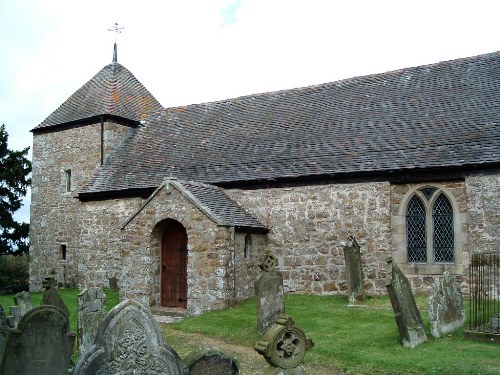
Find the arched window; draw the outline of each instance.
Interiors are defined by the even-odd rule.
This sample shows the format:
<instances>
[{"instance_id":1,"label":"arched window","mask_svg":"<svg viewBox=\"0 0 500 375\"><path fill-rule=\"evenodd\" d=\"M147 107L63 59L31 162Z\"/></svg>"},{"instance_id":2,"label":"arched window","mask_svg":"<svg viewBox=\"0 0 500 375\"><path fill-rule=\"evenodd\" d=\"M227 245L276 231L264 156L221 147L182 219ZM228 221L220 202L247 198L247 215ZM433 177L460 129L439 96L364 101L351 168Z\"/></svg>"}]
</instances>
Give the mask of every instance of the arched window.
<instances>
[{"instance_id":1,"label":"arched window","mask_svg":"<svg viewBox=\"0 0 500 375\"><path fill-rule=\"evenodd\" d=\"M406 225L407 245L408 263L452 263L455 261L454 254L454 234L453 209L449 199L440 190L433 188L426 188L416 191L409 201L406 211Z\"/></svg>"}]
</instances>

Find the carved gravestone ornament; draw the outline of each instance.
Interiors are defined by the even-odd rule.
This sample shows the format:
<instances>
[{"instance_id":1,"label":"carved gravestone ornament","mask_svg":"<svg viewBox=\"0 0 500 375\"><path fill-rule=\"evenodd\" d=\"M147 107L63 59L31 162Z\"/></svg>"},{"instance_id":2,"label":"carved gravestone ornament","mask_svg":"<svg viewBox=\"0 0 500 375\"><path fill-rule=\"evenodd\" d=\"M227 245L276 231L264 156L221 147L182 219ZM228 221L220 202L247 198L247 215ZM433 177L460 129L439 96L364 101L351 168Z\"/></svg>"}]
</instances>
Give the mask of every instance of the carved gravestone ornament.
<instances>
[{"instance_id":1,"label":"carved gravestone ornament","mask_svg":"<svg viewBox=\"0 0 500 375\"><path fill-rule=\"evenodd\" d=\"M388 279L386 285L395 316L396 321L401 339L404 347L414 348L427 340L421 316L414 299L408 279L404 275L396 264L394 264L392 258L387 259L388 269Z\"/></svg>"},{"instance_id":2,"label":"carved gravestone ornament","mask_svg":"<svg viewBox=\"0 0 500 375\"><path fill-rule=\"evenodd\" d=\"M254 348L259 354L263 355L265 359L270 365L264 372L265 375L284 375L286 374L301 375L306 373L301 364L307 351L315 345L311 339L306 338L305 334L302 329L294 325L293 318L283 314L278 316L276 321L266 332L263 337L263 340L256 343Z\"/></svg>"},{"instance_id":3,"label":"carved gravestone ornament","mask_svg":"<svg viewBox=\"0 0 500 375\"><path fill-rule=\"evenodd\" d=\"M239 375L239 366L235 358L229 356L216 348L202 348L189 354L184 360L187 370L187 375Z\"/></svg>"},{"instance_id":4,"label":"carved gravestone ornament","mask_svg":"<svg viewBox=\"0 0 500 375\"><path fill-rule=\"evenodd\" d=\"M81 293L78 294L78 344L80 353L85 352L93 344L96 331L100 323L106 315L105 305L106 303L106 294L99 288L85 288Z\"/></svg>"},{"instance_id":5,"label":"carved gravestone ornament","mask_svg":"<svg viewBox=\"0 0 500 375\"><path fill-rule=\"evenodd\" d=\"M435 280L431 286L428 300L429 314L429 318L431 325L431 332L432 336L437 338L452 332L458 328L462 327L465 322L465 312L462 293L459 286L451 275L445 271L439 281Z\"/></svg>"},{"instance_id":6,"label":"carved gravestone ornament","mask_svg":"<svg viewBox=\"0 0 500 375\"><path fill-rule=\"evenodd\" d=\"M364 279L361 260L360 247L356 240L353 236L349 236L347 244L343 247L347 282L349 304L354 304L364 298Z\"/></svg>"},{"instance_id":7,"label":"carved gravestone ornament","mask_svg":"<svg viewBox=\"0 0 500 375\"><path fill-rule=\"evenodd\" d=\"M1 363L0 374L7 375L16 375L20 374L27 375L50 374L58 375L67 374L68 368L70 364L75 335L69 332L69 321L67 315L59 308L55 306L45 305L30 310L21 320L17 327L8 329L7 343Z\"/></svg>"},{"instance_id":8,"label":"carved gravestone ornament","mask_svg":"<svg viewBox=\"0 0 500 375\"><path fill-rule=\"evenodd\" d=\"M263 257L259 265L261 271L256 280L255 287L256 300L257 318L257 326L259 334L263 334L275 321L278 315L285 312L284 300L283 277L281 273L276 269L278 265L278 260L276 256L267 252Z\"/></svg>"},{"instance_id":9,"label":"carved gravestone ornament","mask_svg":"<svg viewBox=\"0 0 500 375\"><path fill-rule=\"evenodd\" d=\"M20 310L21 316L24 316L27 312L33 308L32 299L31 301L31 296L28 292L24 291L16 294L14 297L15 304L20 307Z\"/></svg>"},{"instance_id":10,"label":"carved gravestone ornament","mask_svg":"<svg viewBox=\"0 0 500 375\"><path fill-rule=\"evenodd\" d=\"M146 307L133 300L124 300L110 311L99 326L92 346L84 353L80 357L73 371L73 375L126 375L130 374L153 375L181 375L185 372L182 363L177 353L164 342L163 334L154 318Z\"/></svg>"}]
</instances>

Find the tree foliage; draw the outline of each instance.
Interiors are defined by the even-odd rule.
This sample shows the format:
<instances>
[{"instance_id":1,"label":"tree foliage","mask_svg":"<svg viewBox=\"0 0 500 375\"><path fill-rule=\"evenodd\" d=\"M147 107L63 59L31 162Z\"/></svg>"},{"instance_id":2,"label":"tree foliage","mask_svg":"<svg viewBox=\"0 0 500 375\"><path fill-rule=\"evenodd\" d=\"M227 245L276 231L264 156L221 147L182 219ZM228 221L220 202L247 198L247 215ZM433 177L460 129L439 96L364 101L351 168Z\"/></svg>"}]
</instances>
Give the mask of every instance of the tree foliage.
<instances>
[{"instance_id":1,"label":"tree foliage","mask_svg":"<svg viewBox=\"0 0 500 375\"><path fill-rule=\"evenodd\" d=\"M7 254L20 255L28 252L29 248L29 223L20 223L14 220L13 215L22 205L22 199L26 194L31 182L30 174L31 170L31 163L26 157L30 148L28 147L20 151L9 150L8 145L8 135L5 129L5 125L1 125L0 128L0 254Z\"/></svg>"}]
</instances>

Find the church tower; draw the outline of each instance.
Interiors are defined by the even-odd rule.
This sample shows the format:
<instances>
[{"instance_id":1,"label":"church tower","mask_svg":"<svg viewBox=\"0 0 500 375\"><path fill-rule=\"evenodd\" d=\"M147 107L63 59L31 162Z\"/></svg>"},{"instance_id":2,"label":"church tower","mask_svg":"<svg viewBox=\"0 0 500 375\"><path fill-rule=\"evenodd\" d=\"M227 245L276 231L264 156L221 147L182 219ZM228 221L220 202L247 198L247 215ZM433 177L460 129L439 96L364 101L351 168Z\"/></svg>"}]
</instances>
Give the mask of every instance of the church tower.
<instances>
[{"instance_id":1,"label":"church tower","mask_svg":"<svg viewBox=\"0 0 500 375\"><path fill-rule=\"evenodd\" d=\"M154 113L161 110L162 106L134 76L134 75L117 61L117 48L115 43L112 63L107 65L72 95L40 124L31 130L33 134L33 158L30 236L31 241L30 290L40 290L43 278L49 275L54 275L58 283L71 284L82 282L77 279L76 265L78 260L79 238L80 232L88 226L79 209L80 203L76 197L78 192L123 141L134 133L141 123Z\"/></svg>"}]
</instances>

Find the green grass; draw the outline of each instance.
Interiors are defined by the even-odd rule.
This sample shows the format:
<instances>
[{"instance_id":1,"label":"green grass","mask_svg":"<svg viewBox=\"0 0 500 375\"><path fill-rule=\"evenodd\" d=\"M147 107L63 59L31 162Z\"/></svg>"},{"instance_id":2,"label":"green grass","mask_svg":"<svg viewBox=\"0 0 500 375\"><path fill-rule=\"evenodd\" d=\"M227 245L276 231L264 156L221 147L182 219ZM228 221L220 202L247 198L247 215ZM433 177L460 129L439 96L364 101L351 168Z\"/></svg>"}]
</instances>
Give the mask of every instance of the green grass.
<instances>
[{"instance_id":1,"label":"green grass","mask_svg":"<svg viewBox=\"0 0 500 375\"><path fill-rule=\"evenodd\" d=\"M70 329L73 333L77 331L77 296L79 292L77 288L67 288L63 289L58 289L58 292L70 312ZM108 311L117 304L119 303L119 299L118 292L107 290L105 290L106 294L106 307ZM8 316L9 313L9 307L14 305L14 295L0 295L0 304ZM43 292L38 292L36 293L30 293L33 305L35 307L39 306L43 296Z\"/></svg>"},{"instance_id":2,"label":"green grass","mask_svg":"<svg viewBox=\"0 0 500 375\"><path fill-rule=\"evenodd\" d=\"M422 317L430 340L414 349L402 347L390 302L387 297L372 298L365 301L366 307L347 307L347 298L339 296L290 295L286 297L287 312L315 343L315 347L306 354L305 363L337 369L354 374L500 374L500 349L498 345L465 340L462 336L463 331L459 330L452 334L440 339L433 339L430 335L430 328L427 314L423 312ZM260 337L256 333L255 302L249 301L237 307L209 313L173 324L172 328L183 331L217 337L229 342L252 347ZM421 295L416 297L417 305L422 309L427 309L427 299Z\"/></svg>"}]
</instances>

